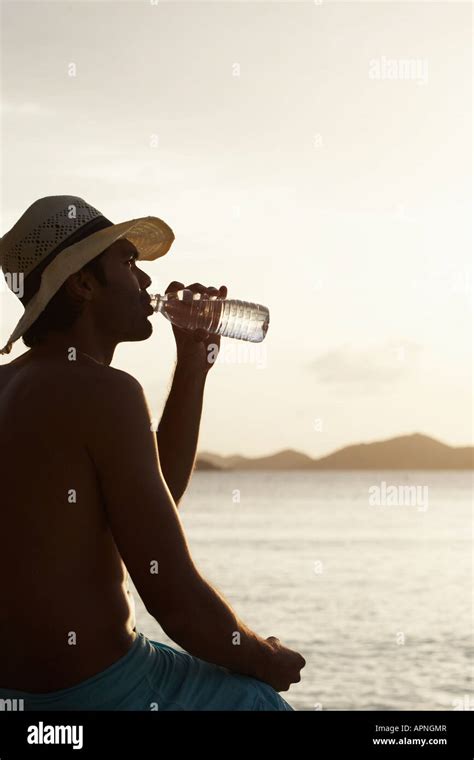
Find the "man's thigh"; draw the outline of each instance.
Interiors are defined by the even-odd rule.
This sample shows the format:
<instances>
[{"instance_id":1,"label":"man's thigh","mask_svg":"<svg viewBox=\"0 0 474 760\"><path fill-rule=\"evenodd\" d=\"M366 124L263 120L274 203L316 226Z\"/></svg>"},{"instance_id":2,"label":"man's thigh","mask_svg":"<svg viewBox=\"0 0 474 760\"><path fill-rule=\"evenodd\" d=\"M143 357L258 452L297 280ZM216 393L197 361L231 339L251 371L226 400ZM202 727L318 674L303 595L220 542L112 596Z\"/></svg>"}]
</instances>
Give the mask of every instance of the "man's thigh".
<instances>
[{"instance_id":1,"label":"man's thigh","mask_svg":"<svg viewBox=\"0 0 474 760\"><path fill-rule=\"evenodd\" d=\"M273 710L294 710L272 687L254 678L230 672L226 668L206 662L185 652L181 652L167 645L154 641L149 641L157 651L157 656L152 670L149 675L149 683L155 695L159 710L249 710L254 711Z\"/></svg>"}]
</instances>

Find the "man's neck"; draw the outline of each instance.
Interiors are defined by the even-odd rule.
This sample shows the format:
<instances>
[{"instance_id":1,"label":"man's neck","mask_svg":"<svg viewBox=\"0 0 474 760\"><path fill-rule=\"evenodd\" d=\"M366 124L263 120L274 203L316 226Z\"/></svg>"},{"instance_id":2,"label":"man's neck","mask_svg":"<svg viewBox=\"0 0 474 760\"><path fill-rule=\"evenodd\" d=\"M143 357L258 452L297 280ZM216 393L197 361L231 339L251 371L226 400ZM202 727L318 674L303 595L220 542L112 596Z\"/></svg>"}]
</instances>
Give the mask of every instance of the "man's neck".
<instances>
[{"instance_id":1,"label":"man's neck","mask_svg":"<svg viewBox=\"0 0 474 760\"><path fill-rule=\"evenodd\" d=\"M109 366L113 357L115 347L105 347L86 341L71 337L67 337L61 336L61 338L55 336L32 348L29 353L32 358L43 358L62 356L66 358L70 357L71 351L75 350L79 354L87 357L102 365Z\"/></svg>"}]
</instances>

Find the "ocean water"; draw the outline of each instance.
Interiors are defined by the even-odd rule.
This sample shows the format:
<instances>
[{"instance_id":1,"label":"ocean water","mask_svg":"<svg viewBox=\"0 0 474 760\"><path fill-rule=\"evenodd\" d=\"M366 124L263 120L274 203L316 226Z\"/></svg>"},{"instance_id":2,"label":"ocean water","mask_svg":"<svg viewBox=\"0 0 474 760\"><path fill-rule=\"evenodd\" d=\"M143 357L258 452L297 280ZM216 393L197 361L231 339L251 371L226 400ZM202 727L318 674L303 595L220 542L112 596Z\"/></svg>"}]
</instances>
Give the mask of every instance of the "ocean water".
<instances>
[{"instance_id":1,"label":"ocean water","mask_svg":"<svg viewBox=\"0 0 474 760\"><path fill-rule=\"evenodd\" d=\"M229 601L240 618L262 637L277 636L283 643L301 652L307 661L300 682L281 694L296 710L449 710L474 708L473 669L472 542L472 474L468 472L373 471L351 472L196 472L179 508L194 560L201 572ZM137 628L151 638L171 643L156 621L148 615L130 580L136 606ZM416 487L409 492L399 486Z\"/></svg>"}]
</instances>

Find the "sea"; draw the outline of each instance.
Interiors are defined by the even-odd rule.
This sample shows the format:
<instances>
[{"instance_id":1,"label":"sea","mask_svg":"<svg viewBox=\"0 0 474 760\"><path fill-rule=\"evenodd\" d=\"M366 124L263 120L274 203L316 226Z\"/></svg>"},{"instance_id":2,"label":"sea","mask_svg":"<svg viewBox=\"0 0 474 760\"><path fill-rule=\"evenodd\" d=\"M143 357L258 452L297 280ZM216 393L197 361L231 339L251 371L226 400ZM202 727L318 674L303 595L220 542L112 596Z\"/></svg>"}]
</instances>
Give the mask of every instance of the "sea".
<instances>
[{"instance_id":1,"label":"sea","mask_svg":"<svg viewBox=\"0 0 474 760\"><path fill-rule=\"evenodd\" d=\"M180 505L180 514L195 564L208 581L226 598L242 621L262 637L277 636L285 645L300 652L307 661L299 682L281 695L297 710L313 711L326 710L474 710L473 655L472 471L274 471L195 472ZM130 579L135 602L137 629L152 639L176 646L147 612Z\"/></svg>"}]
</instances>

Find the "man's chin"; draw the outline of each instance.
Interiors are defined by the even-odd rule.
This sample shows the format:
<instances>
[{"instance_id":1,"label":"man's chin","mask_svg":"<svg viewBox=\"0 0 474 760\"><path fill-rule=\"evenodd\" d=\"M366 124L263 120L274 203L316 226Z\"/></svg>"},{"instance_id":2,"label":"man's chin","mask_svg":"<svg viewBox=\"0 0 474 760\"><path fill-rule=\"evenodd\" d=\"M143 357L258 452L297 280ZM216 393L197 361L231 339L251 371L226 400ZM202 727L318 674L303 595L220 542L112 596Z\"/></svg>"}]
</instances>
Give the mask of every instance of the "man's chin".
<instances>
[{"instance_id":1,"label":"man's chin","mask_svg":"<svg viewBox=\"0 0 474 760\"><path fill-rule=\"evenodd\" d=\"M148 339L151 335L153 331L153 325L147 318L138 329L133 332L129 337L124 340L129 341L142 341Z\"/></svg>"},{"instance_id":2,"label":"man's chin","mask_svg":"<svg viewBox=\"0 0 474 760\"><path fill-rule=\"evenodd\" d=\"M141 339L145 339L149 337L150 337L153 332L153 326L151 322L150 322L148 318L146 318L145 320L144 337Z\"/></svg>"}]
</instances>

